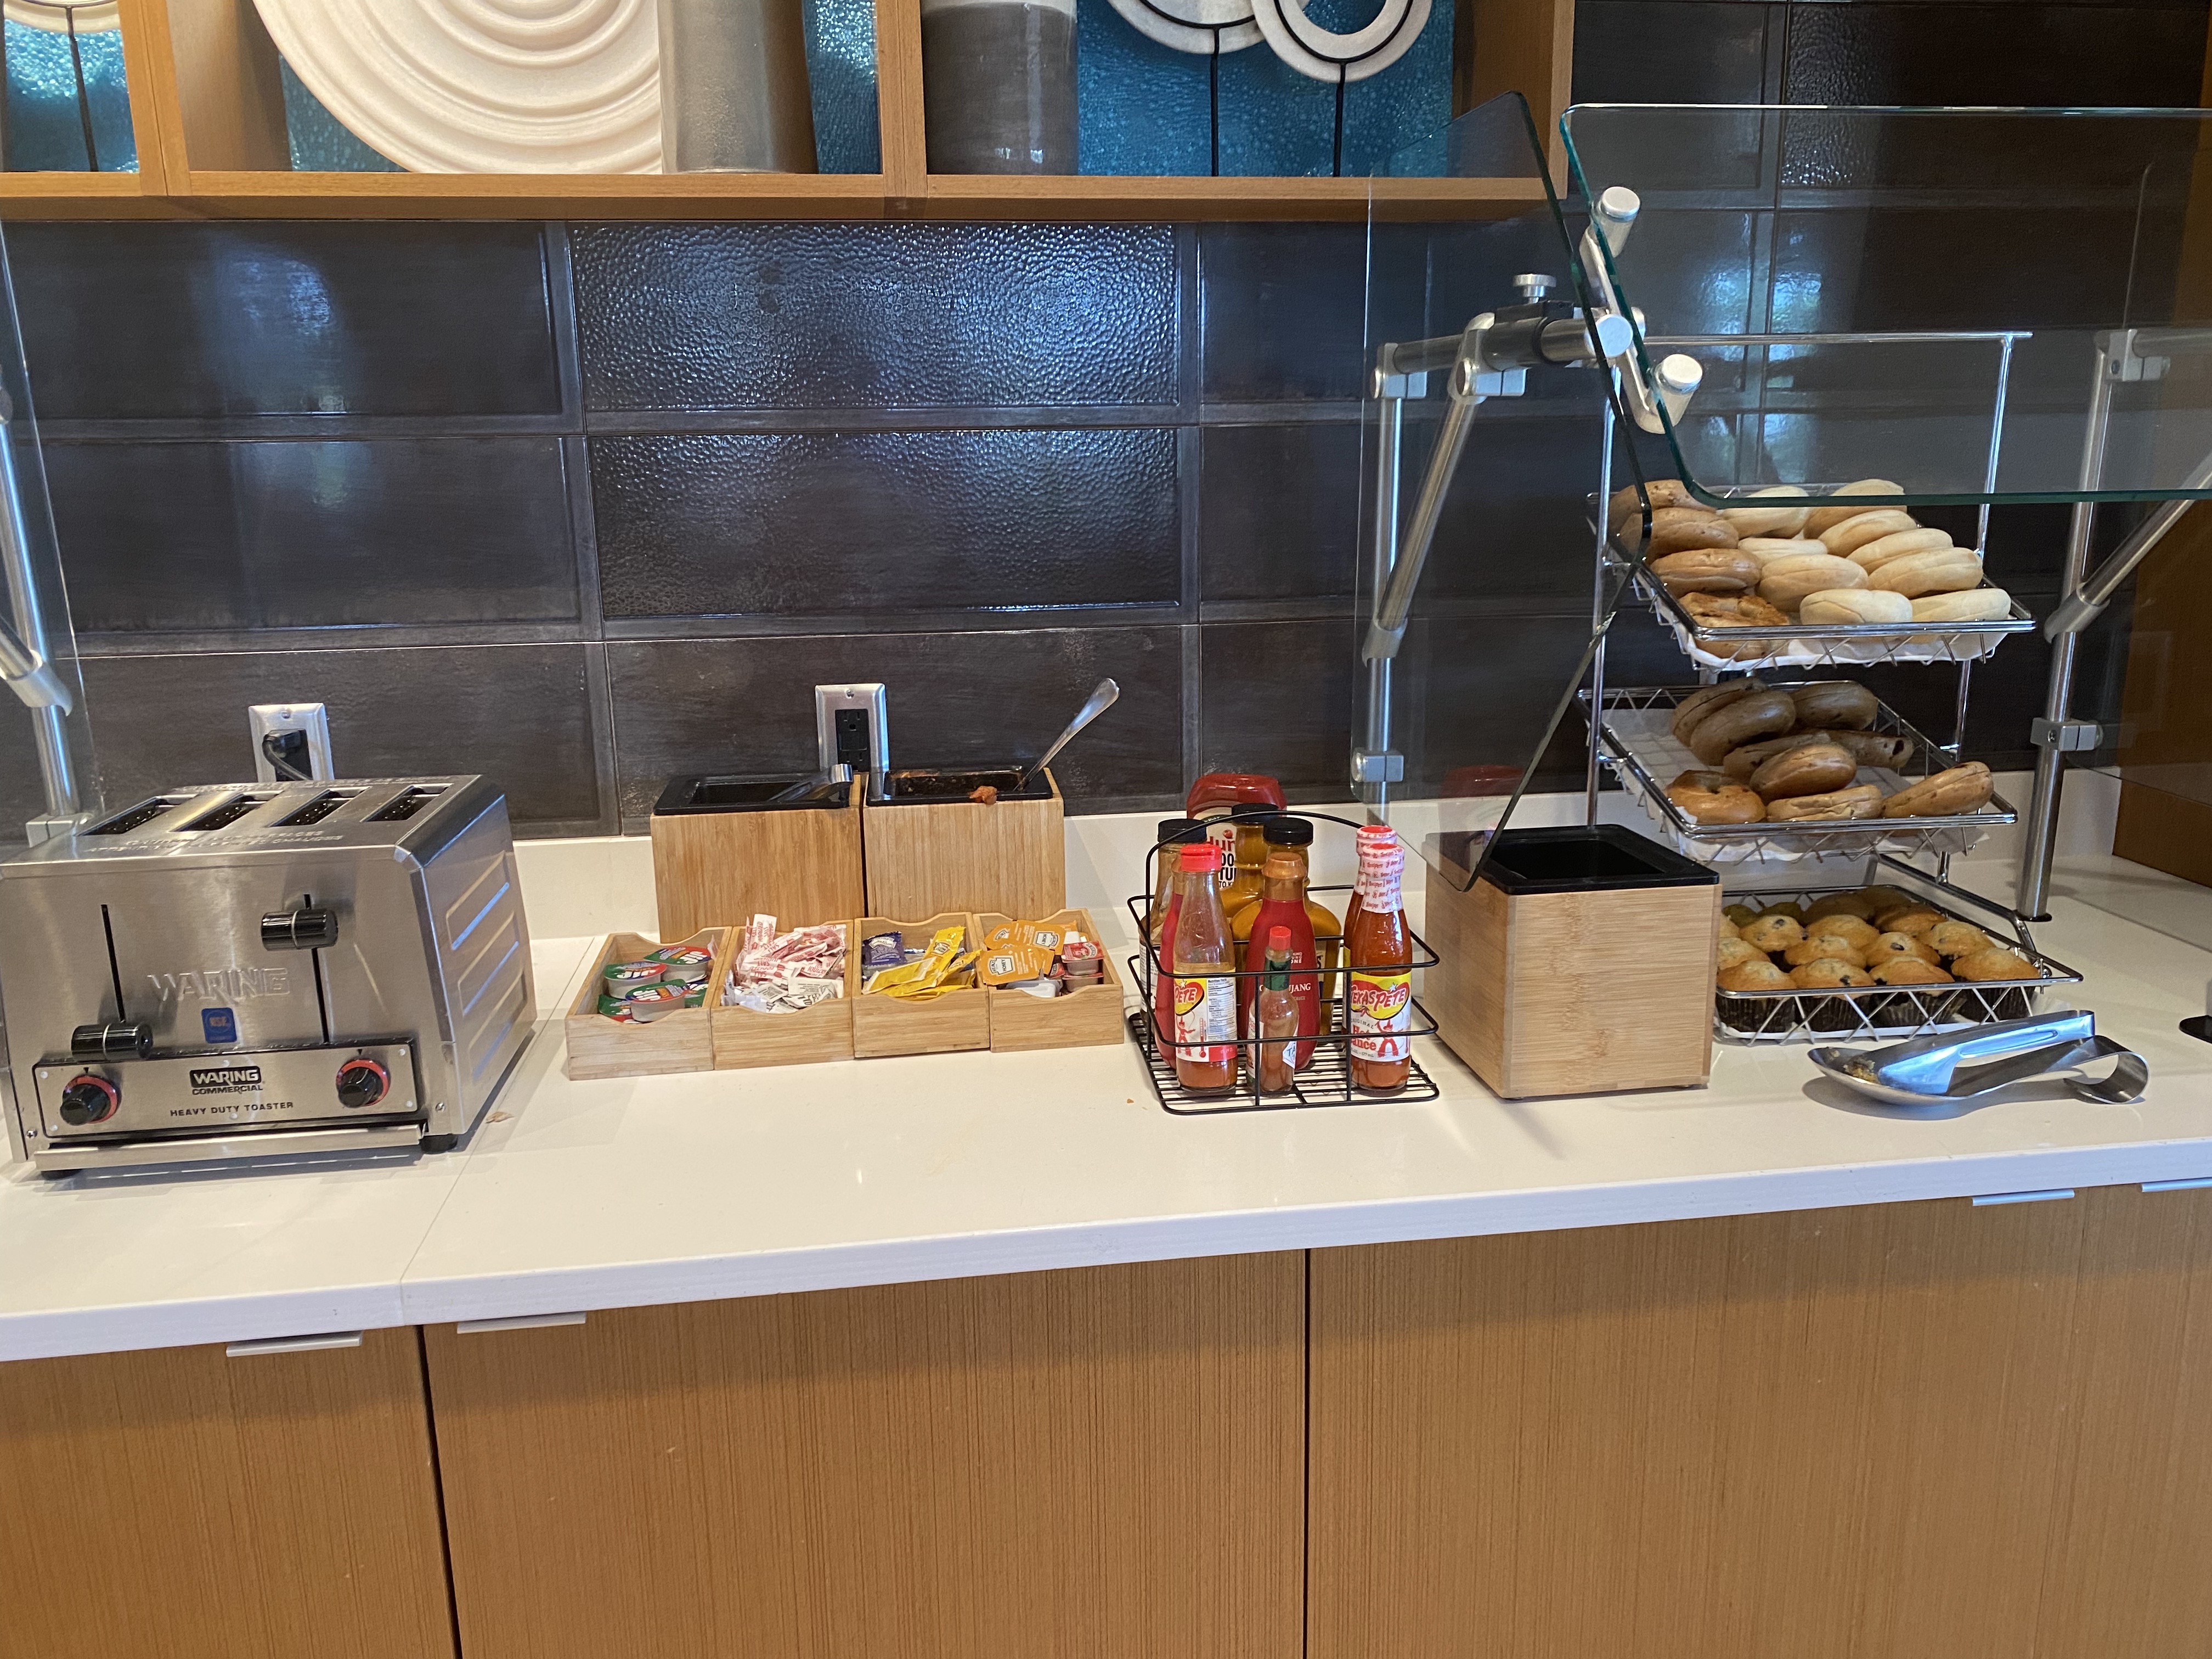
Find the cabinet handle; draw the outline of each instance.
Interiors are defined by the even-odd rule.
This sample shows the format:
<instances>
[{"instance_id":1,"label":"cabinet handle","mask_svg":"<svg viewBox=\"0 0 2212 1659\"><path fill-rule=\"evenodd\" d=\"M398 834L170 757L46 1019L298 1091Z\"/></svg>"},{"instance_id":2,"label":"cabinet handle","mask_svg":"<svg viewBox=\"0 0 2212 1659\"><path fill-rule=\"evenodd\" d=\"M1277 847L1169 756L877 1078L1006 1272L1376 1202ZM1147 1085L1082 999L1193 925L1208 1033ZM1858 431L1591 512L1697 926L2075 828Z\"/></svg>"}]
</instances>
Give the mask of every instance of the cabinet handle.
<instances>
[{"instance_id":1,"label":"cabinet handle","mask_svg":"<svg viewBox=\"0 0 2212 1659\"><path fill-rule=\"evenodd\" d=\"M2190 1178L2167 1180L2142 1183L2140 1189L2146 1194L2212 1188L2212 1176Z\"/></svg>"},{"instance_id":2,"label":"cabinet handle","mask_svg":"<svg viewBox=\"0 0 2212 1659\"><path fill-rule=\"evenodd\" d=\"M1981 1195L1972 1199L1972 1206L1983 1206L2071 1200L2076 1195L2074 1188L2055 1188Z\"/></svg>"},{"instance_id":3,"label":"cabinet handle","mask_svg":"<svg viewBox=\"0 0 2212 1659\"><path fill-rule=\"evenodd\" d=\"M585 1325L587 1316L583 1310L542 1315L505 1317L459 1322L456 1327L457 1334L460 1335Z\"/></svg>"},{"instance_id":4,"label":"cabinet handle","mask_svg":"<svg viewBox=\"0 0 2212 1659\"><path fill-rule=\"evenodd\" d=\"M355 1348L362 1346L364 1333L357 1331L333 1332L235 1342L227 1346L226 1353L230 1358Z\"/></svg>"}]
</instances>

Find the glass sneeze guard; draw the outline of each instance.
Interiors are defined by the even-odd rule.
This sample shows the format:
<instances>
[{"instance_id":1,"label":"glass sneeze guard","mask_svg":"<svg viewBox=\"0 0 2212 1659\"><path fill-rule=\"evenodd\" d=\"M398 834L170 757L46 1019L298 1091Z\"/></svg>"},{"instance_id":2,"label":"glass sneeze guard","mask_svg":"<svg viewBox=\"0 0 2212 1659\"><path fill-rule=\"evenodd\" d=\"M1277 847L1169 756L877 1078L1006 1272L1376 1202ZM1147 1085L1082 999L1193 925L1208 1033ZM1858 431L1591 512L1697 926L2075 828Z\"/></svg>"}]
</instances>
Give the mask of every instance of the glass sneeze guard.
<instances>
[{"instance_id":1,"label":"glass sneeze guard","mask_svg":"<svg viewBox=\"0 0 2212 1659\"><path fill-rule=\"evenodd\" d=\"M1626 189L1640 203L1632 236L1593 240L1602 271L1635 322L1638 358L1648 375L1674 356L1698 365L1697 391L1659 423L1680 478L1713 506L1778 483L1822 495L1861 478L1889 479L1911 503L2199 500L2212 495L2212 113L2200 111L1885 108L1585 105L1562 117L1573 191L1588 203Z\"/></svg>"},{"instance_id":2,"label":"glass sneeze guard","mask_svg":"<svg viewBox=\"0 0 2212 1659\"><path fill-rule=\"evenodd\" d=\"M1492 835L1531 788L1582 786L1586 769L1578 718L1570 713L1626 586L1599 562L1583 501L1606 461L1603 413L1613 392L1600 352L1627 347L1625 328L1600 344L1538 133L1521 98L1506 94L1395 156L1370 182L1356 635L1358 710L1351 771L1361 799L1425 858L1432 873L1464 890L1478 874ZM1530 205L1509 217L1438 219L1392 186L1399 179L1526 179Z\"/></svg>"},{"instance_id":3,"label":"glass sneeze guard","mask_svg":"<svg viewBox=\"0 0 2212 1659\"><path fill-rule=\"evenodd\" d=\"M100 788L76 644L4 246L0 243L0 719L27 721L39 778L26 830L33 842L65 831L100 805ZM14 839L16 825L0 828L0 843Z\"/></svg>"}]
</instances>

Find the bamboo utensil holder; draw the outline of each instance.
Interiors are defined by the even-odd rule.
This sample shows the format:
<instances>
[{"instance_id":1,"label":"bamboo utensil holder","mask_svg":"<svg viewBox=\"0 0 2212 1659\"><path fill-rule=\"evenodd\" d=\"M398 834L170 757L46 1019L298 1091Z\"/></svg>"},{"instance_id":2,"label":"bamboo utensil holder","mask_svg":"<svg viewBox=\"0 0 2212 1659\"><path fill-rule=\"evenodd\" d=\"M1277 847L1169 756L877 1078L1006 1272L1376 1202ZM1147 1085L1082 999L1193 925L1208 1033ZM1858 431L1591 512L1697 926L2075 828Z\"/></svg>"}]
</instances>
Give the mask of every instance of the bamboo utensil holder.
<instances>
[{"instance_id":1,"label":"bamboo utensil holder","mask_svg":"<svg viewBox=\"0 0 2212 1659\"><path fill-rule=\"evenodd\" d=\"M991 1046L991 993L981 988L954 990L927 1001L915 1002L883 994L864 994L860 988L860 945L871 935L894 930L924 945L939 929L957 924L967 929L963 950L975 950L981 937L975 915L949 910L914 923L868 916L854 921L848 955L847 999L852 1012L853 1054L860 1059L986 1049Z\"/></svg>"},{"instance_id":2,"label":"bamboo utensil holder","mask_svg":"<svg viewBox=\"0 0 2212 1659\"><path fill-rule=\"evenodd\" d=\"M659 930L664 937L678 937L703 927L742 928L755 913L775 915L780 931L851 917L868 907L862 877L861 786L856 780L848 798L831 805L736 801L723 808L685 803L719 785L732 794L792 781L680 777L671 781L650 820Z\"/></svg>"},{"instance_id":3,"label":"bamboo utensil holder","mask_svg":"<svg viewBox=\"0 0 2212 1659\"><path fill-rule=\"evenodd\" d=\"M1048 769L1042 775L1046 787L1041 796L984 805L967 800L868 802L861 814L868 909L878 915L929 915L947 911L991 912L1032 920L1055 914L1066 904L1066 859L1063 800Z\"/></svg>"},{"instance_id":4,"label":"bamboo utensil holder","mask_svg":"<svg viewBox=\"0 0 2212 1659\"><path fill-rule=\"evenodd\" d=\"M611 963L640 960L662 947L661 943L635 933L617 933L605 940L564 1022L566 1042L565 1074L573 1080L704 1071L715 1065L710 1006L680 1008L651 1022L632 1023L617 1020L597 1012L603 970ZM708 928L669 943L702 946L714 951L706 994L710 1005L726 980L738 934L733 929Z\"/></svg>"},{"instance_id":5,"label":"bamboo utensil holder","mask_svg":"<svg viewBox=\"0 0 2212 1659\"><path fill-rule=\"evenodd\" d=\"M1018 991L986 989L990 1001L990 1047L1000 1053L1072 1047L1119 1045L1124 1036L1123 981L1109 951L1104 957L1102 982L1046 1000ZM1106 947L1091 913L1085 908L1068 908L1044 916L1012 917L992 912L976 916L980 939L1012 920L1026 920L1063 929L1072 928Z\"/></svg>"},{"instance_id":6,"label":"bamboo utensil holder","mask_svg":"<svg viewBox=\"0 0 2212 1659\"><path fill-rule=\"evenodd\" d=\"M1713 957L1722 894L1716 872L1618 826L1507 830L1496 836L1483 874L1465 891L1432 866L1426 866L1425 930L1440 961L1427 969L1422 1000L1443 1040L1498 1095L1508 1098L1704 1085L1711 1074Z\"/></svg>"}]
</instances>

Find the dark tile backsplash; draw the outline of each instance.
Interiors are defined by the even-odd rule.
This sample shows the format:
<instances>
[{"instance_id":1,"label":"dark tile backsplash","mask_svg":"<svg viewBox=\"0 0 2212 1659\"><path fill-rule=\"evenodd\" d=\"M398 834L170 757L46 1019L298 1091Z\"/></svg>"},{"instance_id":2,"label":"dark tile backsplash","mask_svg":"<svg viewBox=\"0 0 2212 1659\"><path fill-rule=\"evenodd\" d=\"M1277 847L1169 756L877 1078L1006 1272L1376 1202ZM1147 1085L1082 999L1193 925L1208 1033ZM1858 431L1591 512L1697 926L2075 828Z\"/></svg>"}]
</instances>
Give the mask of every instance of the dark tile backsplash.
<instances>
[{"instance_id":1,"label":"dark tile backsplash","mask_svg":"<svg viewBox=\"0 0 2212 1659\"><path fill-rule=\"evenodd\" d=\"M49 442L45 452L77 628L90 632L176 632L507 622L574 623L580 616L576 560L564 495L562 441L557 435L146 443Z\"/></svg>"},{"instance_id":2,"label":"dark tile backsplash","mask_svg":"<svg viewBox=\"0 0 2212 1659\"><path fill-rule=\"evenodd\" d=\"M417 416L556 416L562 406L546 244L560 233L538 225L234 224L14 225L8 231L9 261L40 419L178 419L283 415Z\"/></svg>"},{"instance_id":3,"label":"dark tile backsplash","mask_svg":"<svg viewBox=\"0 0 2212 1659\"><path fill-rule=\"evenodd\" d=\"M977 610L1028 611L1054 606L1176 605L1180 593L1176 437L1170 428L1125 428L678 434L595 438L592 465L605 612L608 621L690 616L787 617Z\"/></svg>"},{"instance_id":4,"label":"dark tile backsplash","mask_svg":"<svg viewBox=\"0 0 2212 1659\"><path fill-rule=\"evenodd\" d=\"M1202 769L1272 770L1302 799L1341 798L1360 682L1353 615L1363 501L1361 400L1374 340L1456 330L1525 270L1565 275L1556 236L1537 216L1444 227L1341 224L38 224L11 227L8 244L107 797L247 775L246 705L320 698L348 771L487 772L504 783L524 834L634 831L669 773L810 766L813 683L884 680L895 758L915 765L1033 757L1102 675L1123 696L1056 768L1074 811L1165 807ZM2195 103L2206 28L2202 4L2028 0L1583 0L1575 90L1583 100ZM1398 676L1424 691L1400 731L1422 779L1510 760L1541 734L1587 635L1596 378L1555 374L1481 410ZM1742 208L1662 215L1638 234L1680 280L1638 297L1676 331L1941 321L1950 295L1984 306L1989 276L1946 256L1940 216L1887 270L1862 267L1863 222ZM2021 260L2057 264L2064 321L2156 312L2164 297L2126 290L2136 178L2144 177L2142 238L2179 235L2181 185L2124 155L2052 155L2073 216L2021 214ZM1969 750L2016 767L2046 659L2030 638L1978 672ZM2056 591L2067 509L2001 511L1990 537L1992 570L2039 608ZM1607 647L1613 684L1680 680L1688 669L1648 614L1620 617ZM1795 122L1784 183L1843 183L1875 158L1837 148L1812 115ZM0 836L40 805L26 722L0 718ZM1949 735L1950 675L1881 677L1908 715ZM1546 751L1546 784L1579 782L1579 723L1570 716ZM1881 163L1970 184L1974 157L1898 153ZM2117 674L2124 644L2116 623L2085 645L2087 684ZM2052 373L2029 344L2015 365L2014 397L2027 408ZM1407 425L1408 497L1434 428L1434 403ZM1723 369L1709 375L1700 419L1731 421ZM1851 316L1832 316L1837 270L1854 276ZM1654 155L1646 185L1684 184Z\"/></svg>"},{"instance_id":5,"label":"dark tile backsplash","mask_svg":"<svg viewBox=\"0 0 2212 1659\"><path fill-rule=\"evenodd\" d=\"M574 268L586 401L593 410L648 411L1172 404L1178 398L1178 260L1175 232L1161 226L912 224L593 225L574 230Z\"/></svg>"}]
</instances>

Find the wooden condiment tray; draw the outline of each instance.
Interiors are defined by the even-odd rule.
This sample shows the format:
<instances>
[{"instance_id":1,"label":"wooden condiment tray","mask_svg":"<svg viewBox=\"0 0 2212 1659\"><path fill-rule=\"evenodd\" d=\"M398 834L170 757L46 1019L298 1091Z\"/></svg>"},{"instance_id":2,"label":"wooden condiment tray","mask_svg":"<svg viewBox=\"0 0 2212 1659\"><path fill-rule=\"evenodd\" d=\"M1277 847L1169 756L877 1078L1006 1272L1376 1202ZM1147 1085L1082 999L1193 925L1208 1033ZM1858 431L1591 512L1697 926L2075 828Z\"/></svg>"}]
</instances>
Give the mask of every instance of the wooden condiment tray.
<instances>
[{"instance_id":1,"label":"wooden condiment tray","mask_svg":"<svg viewBox=\"0 0 2212 1659\"><path fill-rule=\"evenodd\" d=\"M1048 915L1021 918L1049 926L1075 930L1106 947L1103 981L1047 1000L1018 991L987 989L990 1005L990 1048L1000 1052L1027 1051L1068 1047L1117 1045L1125 1039L1124 981L1091 913L1085 908L1066 908ZM1014 918L987 912L975 917L979 939Z\"/></svg>"},{"instance_id":2,"label":"wooden condiment tray","mask_svg":"<svg viewBox=\"0 0 2212 1659\"><path fill-rule=\"evenodd\" d=\"M964 949L975 949L981 937L975 915L951 910L913 923L883 918L862 918L854 922L848 957L847 995L852 1015L852 1054L860 1059L985 1049L991 1047L992 994L981 988L952 991L929 1001L914 1002L882 994L864 994L860 989L861 943L871 935L890 930L924 945L940 928L957 924L967 929Z\"/></svg>"},{"instance_id":3,"label":"wooden condiment tray","mask_svg":"<svg viewBox=\"0 0 2212 1659\"><path fill-rule=\"evenodd\" d=\"M682 1008L648 1023L623 1023L597 1012L603 970L612 963L641 959L663 946L661 943L636 933L617 933L605 940L564 1022L566 1042L565 1074L574 1081L711 1070L716 1063L710 1006ZM672 944L703 946L714 953L706 987L710 1005L726 979L738 935L734 929L707 928Z\"/></svg>"}]
</instances>

